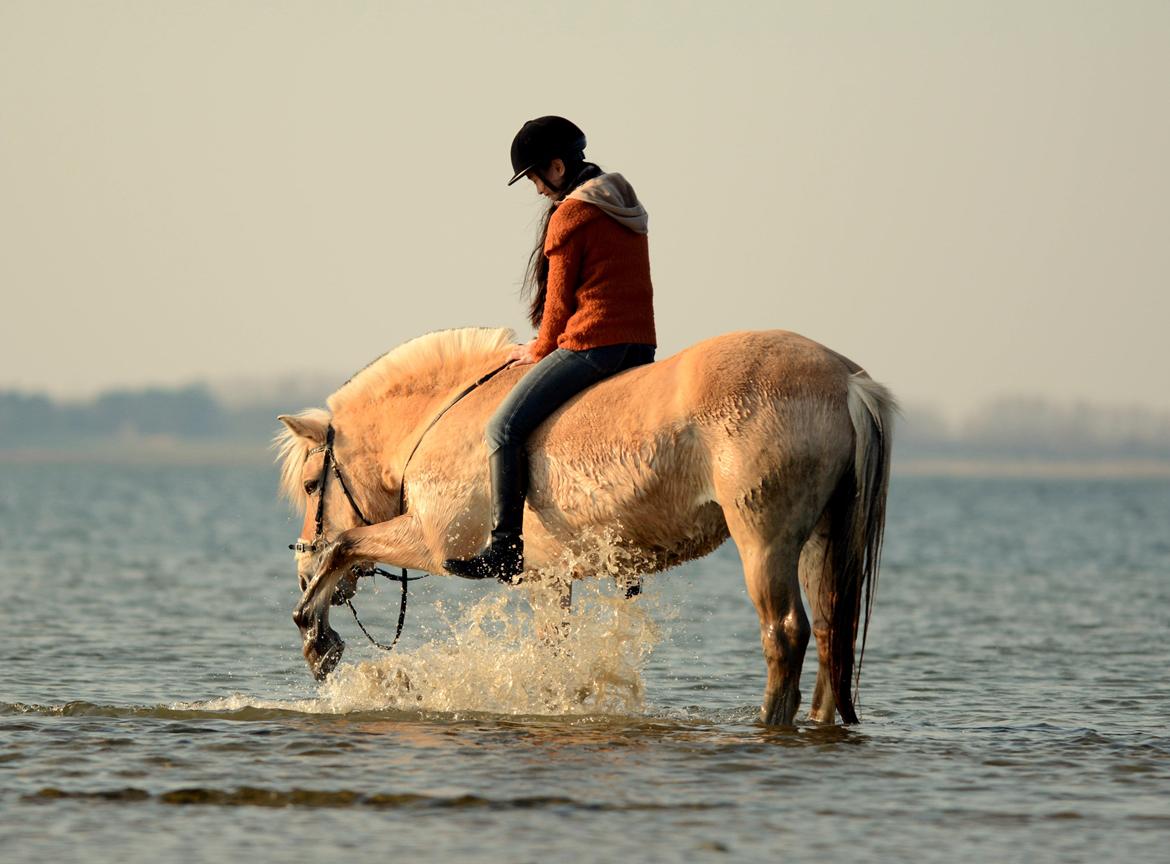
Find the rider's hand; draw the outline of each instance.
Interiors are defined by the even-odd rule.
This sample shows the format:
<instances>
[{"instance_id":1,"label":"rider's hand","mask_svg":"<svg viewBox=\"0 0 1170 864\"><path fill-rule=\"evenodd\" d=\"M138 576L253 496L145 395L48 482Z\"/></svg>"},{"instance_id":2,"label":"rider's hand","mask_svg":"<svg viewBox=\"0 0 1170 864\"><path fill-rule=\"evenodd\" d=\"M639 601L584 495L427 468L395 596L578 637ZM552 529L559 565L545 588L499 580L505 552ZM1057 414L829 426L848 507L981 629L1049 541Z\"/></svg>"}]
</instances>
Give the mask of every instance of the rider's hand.
<instances>
[{"instance_id":1,"label":"rider's hand","mask_svg":"<svg viewBox=\"0 0 1170 864\"><path fill-rule=\"evenodd\" d=\"M533 354L535 346L536 340L534 339L528 343L522 345L518 344L512 346L506 360L517 365L523 365L535 363L537 358Z\"/></svg>"}]
</instances>

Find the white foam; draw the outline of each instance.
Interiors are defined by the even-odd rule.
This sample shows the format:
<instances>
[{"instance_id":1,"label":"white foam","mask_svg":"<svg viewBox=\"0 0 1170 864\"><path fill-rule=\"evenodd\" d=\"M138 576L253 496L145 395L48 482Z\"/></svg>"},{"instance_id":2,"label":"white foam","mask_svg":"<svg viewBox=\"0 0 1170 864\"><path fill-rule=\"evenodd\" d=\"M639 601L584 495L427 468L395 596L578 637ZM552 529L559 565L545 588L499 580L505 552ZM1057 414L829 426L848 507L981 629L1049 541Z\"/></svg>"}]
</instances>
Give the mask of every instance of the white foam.
<instances>
[{"instance_id":1,"label":"white foam","mask_svg":"<svg viewBox=\"0 0 1170 864\"><path fill-rule=\"evenodd\" d=\"M634 714L645 707L642 667L661 635L643 599L633 603L601 591L596 583L577 583L572 612L566 616L549 598L535 606L509 604L507 594L491 595L449 617L440 605L440 634L417 648L354 664L343 664L322 684L319 695L327 710L338 712L387 709L453 712L466 711L532 715L598 714Z\"/></svg>"},{"instance_id":2,"label":"white foam","mask_svg":"<svg viewBox=\"0 0 1170 864\"><path fill-rule=\"evenodd\" d=\"M537 575L530 585L494 593L466 607L450 610L437 602L431 638L414 649L399 647L372 660L340 664L319 688L317 698L285 701L256 699L238 695L193 706L200 710L229 711L252 708L324 713L387 710L435 712L480 712L513 715L628 715L645 713L643 668L663 634L655 620L672 620L678 611L644 595L632 603L623 596L626 585L642 567L632 558L616 532L607 531L582 536L580 548ZM573 582L572 612L561 609L558 600L568 574L584 572L603 577Z\"/></svg>"}]
</instances>

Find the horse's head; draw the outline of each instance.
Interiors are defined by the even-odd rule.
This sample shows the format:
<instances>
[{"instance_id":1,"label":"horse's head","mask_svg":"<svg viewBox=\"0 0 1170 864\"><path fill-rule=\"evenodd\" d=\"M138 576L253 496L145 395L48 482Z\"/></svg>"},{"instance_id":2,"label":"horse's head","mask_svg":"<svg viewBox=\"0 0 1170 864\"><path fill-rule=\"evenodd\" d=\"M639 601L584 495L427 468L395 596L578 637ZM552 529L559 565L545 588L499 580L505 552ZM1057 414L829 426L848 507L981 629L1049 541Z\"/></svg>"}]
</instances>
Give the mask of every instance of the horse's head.
<instances>
[{"instance_id":1,"label":"horse's head","mask_svg":"<svg viewBox=\"0 0 1170 864\"><path fill-rule=\"evenodd\" d=\"M327 412L317 410L278 417L286 428L276 437L282 460L282 488L291 501L303 509L303 523L297 542L289 547L295 551L298 581L302 594L292 617L301 631L304 655L315 677L320 680L327 676L341 658L345 644L328 623L329 608L341 580L347 577L351 583L354 576L331 566L339 534L350 528L369 523L359 501L361 493L354 485L354 475L343 468L338 453L344 446L344 436L335 429ZM347 584L340 590L352 593L352 585Z\"/></svg>"},{"instance_id":2,"label":"horse's head","mask_svg":"<svg viewBox=\"0 0 1170 864\"><path fill-rule=\"evenodd\" d=\"M317 409L278 418L284 425L275 442L283 463L281 483L284 494L303 514L302 528L296 545L298 580L303 594L292 617L302 632L304 654L315 677L324 679L340 659L345 643L327 626L330 601L351 594L354 578L348 570L336 568L332 562L345 559L337 539L347 529L396 516L403 481L386 473L384 454L396 452L401 437L432 416L446 398L494 364L502 362L513 336L507 329L468 328L429 334L404 344L364 367L327 399L331 412ZM396 417L395 424L385 424L387 415Z\"/></svg>"}]
</instances>

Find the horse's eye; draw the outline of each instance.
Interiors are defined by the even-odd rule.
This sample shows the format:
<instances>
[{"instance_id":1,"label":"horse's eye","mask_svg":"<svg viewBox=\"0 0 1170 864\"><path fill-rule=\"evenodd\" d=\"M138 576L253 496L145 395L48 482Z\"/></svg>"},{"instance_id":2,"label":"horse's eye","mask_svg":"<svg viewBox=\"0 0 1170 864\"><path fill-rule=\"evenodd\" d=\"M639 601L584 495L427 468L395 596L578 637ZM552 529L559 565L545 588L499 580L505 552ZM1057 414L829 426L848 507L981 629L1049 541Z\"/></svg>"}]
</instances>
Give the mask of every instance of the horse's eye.
<instances>
[{"instance_id":1,"label":"horse's eye","mask_svg":"<svg viewBox=\"0 0 1170 864\"><path fill-rule=\"evenodd\" d=\"M304 487L305 493L308 495L313 495L317 491L318 485L318 480L314 479L305 482Z\"/></svg>"}]
</instances>

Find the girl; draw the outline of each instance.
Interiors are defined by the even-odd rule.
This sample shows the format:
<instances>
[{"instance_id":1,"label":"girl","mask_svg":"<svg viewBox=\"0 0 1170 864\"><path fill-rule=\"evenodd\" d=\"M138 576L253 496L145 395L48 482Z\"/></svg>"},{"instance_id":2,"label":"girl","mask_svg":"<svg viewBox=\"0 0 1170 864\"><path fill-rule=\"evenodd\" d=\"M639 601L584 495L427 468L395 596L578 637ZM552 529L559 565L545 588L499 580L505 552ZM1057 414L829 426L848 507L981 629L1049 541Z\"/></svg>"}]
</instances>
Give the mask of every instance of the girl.
<instances>
[{"instance_id":1,"label":"girl","mask_svg":"<svg viewBox=\"0 0 1170 864\"><path fill-rule=\"evenodd\" d=\"M514 346L510 359L519 364L534 364L501 403L488 424L486 434L491 482L492 526L490 546L473 558L445 560L444 568L452 574L472 578L495 577L510 584L523 569L522 521L527 482L526 439L544 420L571 397L603 379L631 367L653 361L656 346L647 236L648 215L629 184L620 174L604 172L584 158L585 134L563 117L547 116L526 122L511 144L513 176L508 185L526 177L552 202L542 222L541 236L532 254L525 284L530 296L529 319L539 334L527 344Z\"/></svg>"}]
</instances>

